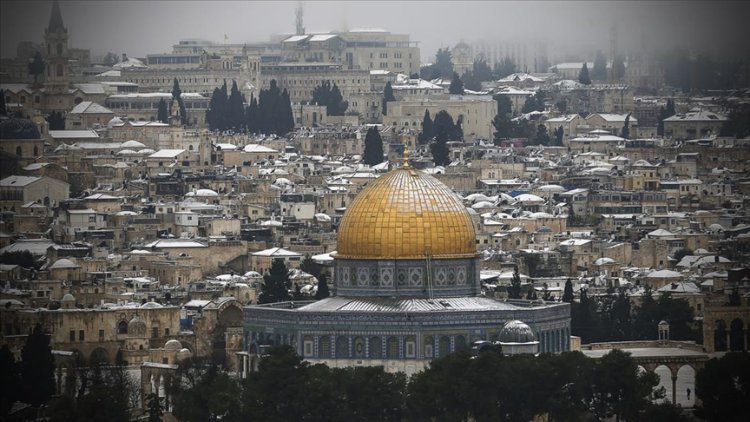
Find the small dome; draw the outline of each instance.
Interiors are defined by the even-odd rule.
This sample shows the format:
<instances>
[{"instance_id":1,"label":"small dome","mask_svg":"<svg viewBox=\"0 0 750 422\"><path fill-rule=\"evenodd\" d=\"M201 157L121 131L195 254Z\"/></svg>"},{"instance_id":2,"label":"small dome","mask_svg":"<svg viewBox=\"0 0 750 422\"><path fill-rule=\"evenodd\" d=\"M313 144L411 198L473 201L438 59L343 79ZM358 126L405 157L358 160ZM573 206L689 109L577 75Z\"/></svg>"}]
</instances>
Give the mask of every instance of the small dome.
<instances>
[{"instance_id":1,"label":"small dome","mask_svg":"<svg viewBox=\"0 0 750 422\"><path fill-rule=\"evenodd\" d=\"M142 309L150 309L161 308L164 307L160 304L156 302L146 302L139 307Z\"/></svg>"},{"instance_id":2,"label":"small dome","mask_svg":"<svg viewBox=\"0 0 750 422\"><path fill-rule=\"evenodd\" d=\"M181 345L180 341L176 340L177 339L172 339L170 340L169 340L165 343L164 348L165 350L174 351L178 351L182 349L182 345Z\"/></svg>"},{"instance_id":3,"label":"small dome","mask_svg":"<svg viewBox=\"0 0 750 422\"><path fill-rule=\"evenodd\" d=\"M611 264L617 262L613 259L608 257L598 258L594 263L594 265L600 266L602 265Z\"/></svg>"},{"instance_id":4,"label":"small dome","mask_svg":"<svg viewBox=\"0 0 750 422\"><path fill-rule=\"evenodd\" d=\"M499 334L499 341L502 343L526 343L535 341L535 337L530 327L525 323L519 320L512 320L505 324Z\"/></svg>"},{"instance_id":5,"label":"small dome","mask_svg":"<svg viewBox=\"0 0 750 422\"><path fill-rule=\"evenodd\" d=\"M216 197L220 195L215 191L210 189L198 189L194 192L190 192L185 195L186 196L207 197Z\"/></svg>"},{"instance_id":6,"label":"small dome","mask_svg":"<svg viewBox=\"0 0 750 422\"><path fill-rule=\"evenodd\" d=\"M145 144L142 143L134 140L128 140L130 141L123 142L120 146L120 148L128 148L132 149L139 148L144 148Z\"/></svg>"},{"instance_id":7,"label":"small dome","mask_svg":"<svg viewBox=\"0 0 750 422\"><path fill-rule=\"evenodd\" d=\"M74 296L72 294L68 293L64 295L61 301L62 302L75 302L76 300Z\"/></svg>"},{"instance_id":8,"label":"small dome","mask_svg":"<svg viewBox=\"0 0 750 422\"><path fill-rule=\"evenodd\" d=\"M70 260L65 258L61 258L54 262L49 268L50 269L63 269L78 268L78 266L74 262Z\"/></svg>"},{"instance_id":9,"label":"small dome","mask_svg":"<svg viewBox=\"0 0 750 422\"><path fill-rule=\"evenodd\" d=\"M722 226L719 224L715 223L708 226L708 230L713 233L723 232L725 230L723 226Z\"/></svg>"},{"instance_id":10,"label":"small dome","mask_svg":"<svg viewBox=\"0 0 750 422\"><path fill-rule=\"evenodd\" d=\"M517 203L528 204L541 204L545 202L546 201L542 198L536 195L530 194L520 194L514 198Z\"/></svg>"},{"instance_id":11,"label":"small dome","mask_svg":"<svg viewBox=\"0 0 750 422\"><path fill-rule=\"evenodd\" d=\"M192 356L192 352L190 352L190 350L186 348L183 348L177 353L177 357L178 361L182 361Z\"/></svg>"}]
</instances>

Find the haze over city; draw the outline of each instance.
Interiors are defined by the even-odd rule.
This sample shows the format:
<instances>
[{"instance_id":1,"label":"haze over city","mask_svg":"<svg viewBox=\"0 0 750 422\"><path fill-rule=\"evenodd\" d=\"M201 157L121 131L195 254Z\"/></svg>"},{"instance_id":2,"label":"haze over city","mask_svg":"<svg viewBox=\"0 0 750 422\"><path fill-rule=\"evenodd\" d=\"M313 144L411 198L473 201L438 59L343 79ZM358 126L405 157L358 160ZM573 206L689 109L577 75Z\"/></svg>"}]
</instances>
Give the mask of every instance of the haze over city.
<instances>
[{"instance_id":1,"label":"haze over city","mask_svg":"<svg viewBox=\"0 0 750 422\"><path fill-rule=\"evenodd\" d=\"M750 37L750 29L745 21L750 12L747 2L711 2L667 1L655 2L463 1L459 2L429 1L303 1L305 30L310 33L359 28L381 28L394 33L406 33L419 42L423 62L432 62L436 50L441 47L451 47L461 40L470 41L503 39L548 43L552 60L563 60L566 53L592 56L597 49L607 50L611 25L617 22L619 42L624 52L640 48L645 44L649 48L670 48L677 45L696 52L740 56L749 53L742 43ZM64 19L69 28L71 42L82 48L91 49L94 57L108 52L125 53L133 57L143 57L147 54L166 52L181 39L194 38L223 42L225 38L232 43L268 41L272 34L294 33L294 10L299 4L295 1L220 1L210 2L188 1L63 1ZM25 40L40 42L51 1L0 1L1 57L13 57L18 42Z\"/></svg>"}]
</instances>

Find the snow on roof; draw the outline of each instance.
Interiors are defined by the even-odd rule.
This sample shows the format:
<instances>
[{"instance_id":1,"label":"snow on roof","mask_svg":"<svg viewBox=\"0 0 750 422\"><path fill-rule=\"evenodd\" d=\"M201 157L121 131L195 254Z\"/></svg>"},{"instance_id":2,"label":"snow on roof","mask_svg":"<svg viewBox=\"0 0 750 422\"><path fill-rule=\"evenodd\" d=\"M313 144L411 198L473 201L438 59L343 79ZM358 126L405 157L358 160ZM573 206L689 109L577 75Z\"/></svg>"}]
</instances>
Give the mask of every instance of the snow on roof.
<instances>
[{"instance_id":1,"label":"snow on roof","mask_svg":"<svg viewBox=\"0 0 750 422\"><path fill-rule=\"evenodd\" d=\"M591 240L589 239L569 239L564 241L560 242L560 245L565 246L582 246L587 244L591 242Z\"/></svg>"},{"instance_id":2,"label":"snow on roof","mask_svg":"<svg viewBox=\"0 0 750 422\"><path fill-rule=\"evenodd\" d=\"M319 42L326 41L332 38L337 37L339 36L335 34L317 34L312 36L309 40L309 41L314 42Z\"/></svg>"},{"instance_id":3,"label":"snow on roof","mask_svg":"<svg viewBox=\"0 0 750 422\"><path fill-rule=\"evenodd\" d=\"M145 144L142 143L134 140L129 140L127 141L126 141L121 144L121 148L132 148L130 149L137 148L144 148Z\"/></svg>"},{"instance_id":4,"label":"snow on roof","mask_svg":"<svg viewBox=\"0 0 750 422\"><path fill-rule=\"evenodd\" d=\"M96 75L96 77L121 77L121 71L119 70L109 70Z\"/></svg>"},{"instance_id":5,"label":"snow on roof","mask_svg":"<svg viewBox=\"0 0 750 422\"><path fill-rule=\"evenodd\" d=\"M545 79L523 72L514 73L496 81L499 82L507 82L526 81L539 82L543 82Z\"/></svg>"},{"instance_id":6,"label":"snow on roof","mask_svg":"<svg viewBox=\"0 0 750 422\"><path fill-rule=\"evenodd\" d=\"M84 93L89 94L104 94L106 93L103 86L98 83L79 83L77 84L72 84L75 89L71 91L79 90Z\"/></svg>"},{"instance_id":7,"label":"snow on roof","mask_svg":"<svg viewBox=\"0 0 750 422\"><path fill-rule=\"evenodd\" d=\"M77 139L81 138L94 139L100 138L96 131L92 130L49 130L50 136L54 139Z\"/></svg>"},{"instance_id":8,"label":"snow on roof","mask_svg":"<svg viewBox=\"0 0 750 422\"><path fill-rule=\"evenodd\" d=\"M102 193L98 193L86 197L83 199L88 200L119 200L120 198L116 196L106 194Z\"/></svg>"},{"instance_id":9,"label":"snow on roof","mask_svg":"<svg viewBox=\"0 0 750 422\"><path fill-rule=\"evenodd\" d=\"M521 95L530 96L534 95L534 92L520 89L512 87L503 87L499 89L497 93L503 95Z\"/></svg>"},{"instance_id":10,"label":"snow on roof","mask_svg":"<svg viewBox=\"0 0 750 422\"><path fill-rule=\"evenodd\" d=\"M83 101L74 107L68 114L93 114L110 113L114 113L107 108L96 103L91 101Z\"/></svg>"},{"instance_id":11,"label":"snow on roof","mask_svg":"<svg viewBox=\"0 0 750 422\"><path fill-rule=\"evenodd\" d=\"M680 278L683 276L679 273L674 271L668 270L664 269L666 270L660 270L649 273L646 277L649 278Z\"/></svg>"},{"instance_id":12,"label":"snow on roof","mask_svg":"<svg viewBox=\"0 0 750 422\"><path fill-rule=\"evenodd\" d=\"M125 60L115 64L113 67L113 70L118 70L128 68L145 68L147 67L140 59L130 57Z\"/></svg>"},{"instance_id":13,"label":"snow on roof","mask_svg":"<svg viewBox=\"0 0 750 422\"><path fill-rule=\"evenodd\" d=\"M568 115L560 116L547 119L546 122L557 123L570 122L580 116L577 114L570 114Z\"/></svg>"},{"instance_id":14,"label":"snow on roof","mask_svg":"<svg viewBox=\"0 0 750 422\"><path fill-rule=\"evenodd\" d=\"M586 118L588 119L594 116L598 116L608 122L619 122L624 123L628 115L629 114L623 114L601 113L597 113L591 115ZM631 124L637 124L637 119L631 115L629 120Z\"/></svg>"},{"instance_id":15,"label":"snow on roof","mask_svg":"<svg viewBox=\"0 0 750 422\"><path fill-rule=\"evenodd\" d=\"M298 253L279 247L275 247L252 253L253 256L263 256L284 257L297 257L302 256Z\"/></svg>"},{"instance_id":16,"label":"snow on roof","mask_svg":"<svg viewBox=\"0 0 750 422\"><path fill-rule=\"evenodd\" d=\"M701 111L685 113L686 114L677 114L668 118L664 119L664 121L705 121L726 121L727 117L723 115L718 114L701 110Z\"/></svg>"},{"instance_id":17,"label":"snow on roof","mask_svg":"<svg viewBox=\"0 0 750 422\"><path fill-rule=\"evenodd\" d=\"M203 243L194 240L186 239L160 239L153 242L146 244L145 247L150 248L200 248L207 247L207 245Z\"/></svg>"},{"instance_id":18,"label":"snow on roof","mask_svg":"<svg viewBox=\"0 0 750 422\"><path fill-rule=\"evenodd\" d=\"M285 43L289 43L298 42L302 41L311 37L310 35L293 35L282 41Z\"/></svg>"},{"instance_id":19,"label":"snow on roof","mask_svg":"<svg viewBox=\"0 0 750 422\"><path fill-rule=\"evenodd\" d=\"M244 152L259 153L276 153L279 151L257 144L247 144L243 149Z\"/></svg>"},{"instance_id":20,"label":"snow on roof","mask_svg":"<svg viewBox=\"0 0 750 422\"><path fill-rule=\"evenodd\" d=\"M26 186L41 179L42 178L31 176L21 176L13 175L15 176L10 176L0 180L0 186L9 187Z\"/></svg>"},{"instance_id":21,"label":"snow on roof","mask_svg":"<svg viewBox=\"0 0 750 422\"><path fill-rule=\"evenodd\" d=\"M186 151L183 149L162 149L150 155L148 158L174 158Z\"/></svg>"},{"instance_id":22,"label":"snow on roof","mask_svg":"<svg viewBox=\"0 0 750 422\"><path fill-rule=\"evenodd\" d=\"M388 31L384 29L376 28L354 28L356 29L352 29L348 32L355 33L366 33L370 32L387 33Z\"/></svg>"}]
</instances>

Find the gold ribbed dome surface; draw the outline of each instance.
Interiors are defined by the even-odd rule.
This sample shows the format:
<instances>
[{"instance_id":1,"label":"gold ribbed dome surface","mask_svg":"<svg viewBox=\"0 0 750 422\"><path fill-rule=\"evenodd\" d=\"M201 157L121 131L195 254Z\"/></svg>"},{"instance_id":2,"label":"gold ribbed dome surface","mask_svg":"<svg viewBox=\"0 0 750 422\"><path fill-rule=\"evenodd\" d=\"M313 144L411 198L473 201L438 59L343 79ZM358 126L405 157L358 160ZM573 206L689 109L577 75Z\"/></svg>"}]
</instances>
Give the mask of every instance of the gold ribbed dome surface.
<instances>
[{"instance_id":1,"label":"gold ribbed dome surface","mask_svg":"<svg viewBox=\"0 0 750 422\"><path fill-rule=\"evenodd\" d=\"M470 216L460 198L442 183L433 177L408 167L402 167L386 174L372 182L359 194L346 210L339 227L337 250L337 258L359 259L423 259L427 254L435 258L451 258L472 257L476 255L475 232Z\"/></svg>"}]
</instances>

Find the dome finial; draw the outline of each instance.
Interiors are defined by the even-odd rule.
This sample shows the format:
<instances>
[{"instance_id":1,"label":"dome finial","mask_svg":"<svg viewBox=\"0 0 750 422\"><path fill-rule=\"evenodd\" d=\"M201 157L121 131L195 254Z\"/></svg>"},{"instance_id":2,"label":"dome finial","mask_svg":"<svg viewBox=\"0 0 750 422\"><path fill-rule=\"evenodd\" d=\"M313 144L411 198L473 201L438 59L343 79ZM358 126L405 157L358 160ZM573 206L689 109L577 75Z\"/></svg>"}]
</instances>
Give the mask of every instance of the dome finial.
<instances>
[{"instance_id":1,"label":"dome finial","mask_svg":"<svg viewBox=\"0 0 750 422\"><path fill-rule=\"evenodd\" d=\"M404 145L403 158L403 166L404 168L408 168L410 167L409 162L409 152L408 145Z\"/></svg>"}]
</instances>

